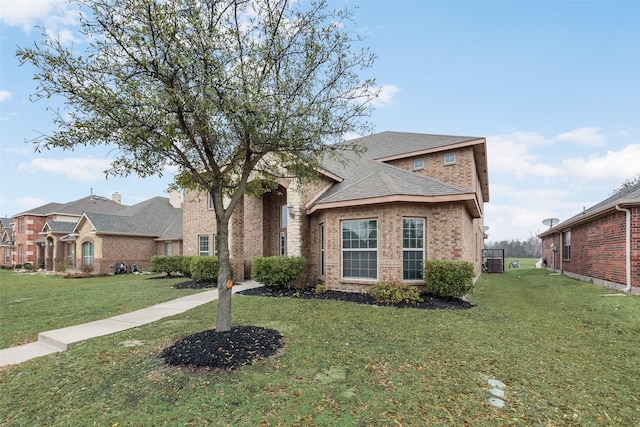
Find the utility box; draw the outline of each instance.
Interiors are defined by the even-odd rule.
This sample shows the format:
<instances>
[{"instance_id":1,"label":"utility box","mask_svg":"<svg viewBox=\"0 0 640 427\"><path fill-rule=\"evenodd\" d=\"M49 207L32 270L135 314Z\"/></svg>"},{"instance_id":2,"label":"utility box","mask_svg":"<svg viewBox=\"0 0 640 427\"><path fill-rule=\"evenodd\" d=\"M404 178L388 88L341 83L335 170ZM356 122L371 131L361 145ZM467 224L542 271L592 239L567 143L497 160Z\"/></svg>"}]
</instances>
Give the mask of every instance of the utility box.
<instances>
[{"instance_id":1,"label":"utility box","mask_svg":"<svg viewBox=\"0 0 640 427\"><path fill-rule=\"evenodd\" d=\"M485 272L490 273L504 273L504 249L484 249L482 253L483 257L483 261L482 265Z\"/></svg>"}]
</instances>

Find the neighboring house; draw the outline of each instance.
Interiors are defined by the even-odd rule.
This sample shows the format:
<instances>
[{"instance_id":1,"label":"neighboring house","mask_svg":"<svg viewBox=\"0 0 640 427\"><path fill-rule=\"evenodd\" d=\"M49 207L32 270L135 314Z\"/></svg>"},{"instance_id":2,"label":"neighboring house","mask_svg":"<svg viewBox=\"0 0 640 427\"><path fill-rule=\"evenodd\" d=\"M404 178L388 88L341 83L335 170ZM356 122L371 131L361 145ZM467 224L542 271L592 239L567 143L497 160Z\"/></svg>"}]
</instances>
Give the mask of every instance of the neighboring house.
<instances>
[{"instance_id":1,"label":"neighboring house","mask_svg":"<svg viewBox=\"0 0 640 427\"><path fill-rule=\"evenodd\" d=\"M38 268L52 269L54 265L53 259L63 259L67 255L61 252L62 248L54 246L55 238L47 240L40 234L48 220L56 223L54 227L58 227L62 223L69 223L73 224L78 221L83 212L92 212L113 213L124 208L119 201L120 195L115 192L113 200L101 196L93 195L65 204L57 203L50 203L13 216L13 247L11 265L21 265L25 263L30 263Z\"/></svg>"},{"instance_id":2,"label":"neighboring house","mask_svg":"<svg viewBox=\"0 0 640 427\"><path fill-rule=\"evenodd\" d=\"M13 218L0 218L0 266L5 267L11 267L14 265L12 261L14 250L13 223L14 222Z\"/></svg>"},{"instance_id":3,"label":"neighboring house","mask_svg":"<svg viewBox=\"0 0 640 427\"><path fill-rule=\"evenodd\" d=\"M474 264L477 275L481 272L484 205L489 199L485 138L385 132L361 138L357 142L367 149L361 156L349 151L342 160L326 159L318 173L318 182L301 188L293 180L282 178L277 189L259 197L244 196L234 212L230 224L230 249L234 279L239 280L250 276L252 257L281 255L302 256L307 260L306 281L322 283L331 289L360 290L378 282L386 281L422 284L422 259L466 260ZM184 191L184 255L216 255L215 216L210 197L193 191Z\"/></svg>"},{"instance_id":4,"label":"neighboring house","mask_svg":"<svg viewBox=\"0 0 640 427\"><path fill-rule=\"evenodd\" d=\"M542 241L542 256L547 262L547 268L559 271L569 276L625 291L640 292L640 183L621 191L601 202L540 234Z\"/></svg>"},{"instance_id":5,"label":"neighboring house","mask_svg":"<svg viewBox=\"0 0 640 427\"><path fill-rule=\"evenodd\" d=\"M86 212L85 211L69 233L59 238L58 243L67 247L64 252L69 257L65 259L56 258L56 261L64 261L76 268L102 274L115 272L116 265L124 264L128 271L149 269L151 258L155 255L182 255L182 207L179 193L173 192L169 198L156 197L110 214ZM48 240L54 240L54 235L63 235L63 230L58 231L60 224L47 224L44 230Z\"/></svg>"}]
</instances>

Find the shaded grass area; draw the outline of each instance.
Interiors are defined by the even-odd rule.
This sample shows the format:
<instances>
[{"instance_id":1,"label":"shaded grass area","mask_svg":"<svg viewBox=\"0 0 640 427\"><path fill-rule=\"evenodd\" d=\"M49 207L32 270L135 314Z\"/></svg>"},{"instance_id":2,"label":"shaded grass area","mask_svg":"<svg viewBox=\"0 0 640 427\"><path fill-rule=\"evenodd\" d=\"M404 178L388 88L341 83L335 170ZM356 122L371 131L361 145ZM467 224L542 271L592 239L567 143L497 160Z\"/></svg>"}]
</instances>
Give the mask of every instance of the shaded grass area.
<instances>
[{"instance_id":1,"label":"shaded grass area","mask_svg":"<svg viewBox=\"0 0 640 427\"><path fill-rule=\"evenodd\" d=\"M198 292L197 290L176 290L171 287L181 279L150 280L150 275L128 275L75 279L70 279L57 276L32 273L19 273L9 270L0 270L0 348L6 348L37 340L37 334L41 332L107 318Z\"/></svg>"},{"instance_id":2,"label":"shaded grass area","mask_svg":"<svg viewBox=\"0 0 640 427\"><path fill-rule=\"evenodd\" d=\"M640 404L637 393L640 338L640 297L602 297L612 291L535 269L521 269L498 275L483 275L471 300L478 306L468 310L412 310L341 302L235 295L233 301L234 324L272 328L282 333L286 345L280 356L232 371L188 371L165 366L159 352L183 336L212 328L215 315L215 302L137 329L89 341L66 351L0 370L0 423L7 425L95 425L326 426L349 425L376 426L472 425L495 426L509 425L534 426L637 425L640 421ZM505 408L499 409L488 404L489 392L488 377L505 382Z\"/></svg>"}]
</instances>

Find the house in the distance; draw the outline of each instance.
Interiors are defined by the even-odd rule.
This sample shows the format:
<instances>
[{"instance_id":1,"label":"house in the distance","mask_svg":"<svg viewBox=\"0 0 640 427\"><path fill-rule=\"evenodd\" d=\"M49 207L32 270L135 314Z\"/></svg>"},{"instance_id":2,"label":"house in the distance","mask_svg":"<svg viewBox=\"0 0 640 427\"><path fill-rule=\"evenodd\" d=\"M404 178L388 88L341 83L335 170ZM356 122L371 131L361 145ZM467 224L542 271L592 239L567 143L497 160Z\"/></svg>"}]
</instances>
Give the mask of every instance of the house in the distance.
<instances>
[{"instance_id":1,"label":"house in the distance","mask_svg":"<svg viewBox=\"0 0 640 427\"><path fill-rule=\"evenodd\" d=\"M12 266L30 263L37 268L49 271L63 271L69 268L98 274L113 273L117 264L124 264L129 272L133 266L139 269L148 269L151 257L155 255L171 254L182 255L182 201L178 192L172 192L169 198L156 197L132 206L122 206L120 193L114 193L113 199L92 195L66 204L50 203L17 215L12 220L12 237L5 231L1 246L2 265ZM8 251L8 258L3 257Z\"/></svg>"},{"instance_id":2,"label":"house in the distance","mask_svg":"<svg viewBox=\"0 0 640 427\"><path fill-rule=\"evenodd\" d=\"M5 265L22 265L28 262L37 268L54 269L54 259L64 259L69 255L64 252L66 246L54 247L55 239L46 239L41 233L46 222L51 222L51 227L68 229L71 225L75 224L84 212L114 213L124 208L120 203L120 197L119 193L114 193L113 199L109 199L98 195L92 195L67 203L51 203L14 215L13 220L13 238L11 242L10 261Z\"/></svg>"},{"instance_id":3,"label":"house in the distance","mask_svg":"<svg viewBox=\"0 0 640 427\"><path fill-rule=\"evenodd\" d=\"M388 281L415 284L422 283L421 263L424 258L471 261L479 275L482 261L484 204L489 200L489 190L485 138L392 132L384 132L358 139L357 143L367 150L361 155L349 152L343 160L325 159L314 184L301 187L288 178L279 179L279 188L259 197L245 196L235 210L230 223L230 243L232 267L235 281L250 276L253 256L302 255L307 261L306 280L312 283L321 283L332 289L361 290L378 282ZM184 255L216 255L215 216L210 197L193 191L186 191L184 197Z\"/></svg>"},{"instance_id":4,"label":"house in the distance","mask_svg":"<svg viewBox=\"0 0 640 427\"><path fill-rule=\"evenodd\" d=\"M13 226L14 218L0 218L0 267L12 267L12 257L14 245Z\"/></svg>"},{"instance_id":5,"label":"house in the distance","mask_svg":"<svg viewBox=\"0 0 640 427\"><path fill-rule=\"evenodd\" d=\"M539 235L542 240L542 257L547 260L547 267L579 279L628 292L640 293L640 183L621 191L565 221L560 223Z\"/></svg>"}]
</instances>

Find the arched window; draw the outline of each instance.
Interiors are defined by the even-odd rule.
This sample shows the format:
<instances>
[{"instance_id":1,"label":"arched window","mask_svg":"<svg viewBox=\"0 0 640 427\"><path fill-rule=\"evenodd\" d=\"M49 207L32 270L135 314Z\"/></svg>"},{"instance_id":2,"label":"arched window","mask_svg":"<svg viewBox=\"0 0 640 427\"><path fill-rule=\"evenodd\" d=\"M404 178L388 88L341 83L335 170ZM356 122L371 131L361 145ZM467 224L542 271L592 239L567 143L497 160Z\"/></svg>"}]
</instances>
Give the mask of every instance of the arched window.
<instances>
[{"instance_id":1,"label":"arched window","mask_svg":"<svg viewBox=\"0 0 640 427\"><path fill-rule=\"evenodd\" d=\"M82 244L82 250L83 262L82 260L83 265L93 265L93 256L94 258L93 243L91 242L86 242Z\"/></svg>"}]
</instances>

